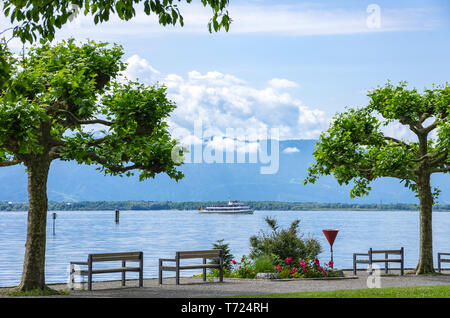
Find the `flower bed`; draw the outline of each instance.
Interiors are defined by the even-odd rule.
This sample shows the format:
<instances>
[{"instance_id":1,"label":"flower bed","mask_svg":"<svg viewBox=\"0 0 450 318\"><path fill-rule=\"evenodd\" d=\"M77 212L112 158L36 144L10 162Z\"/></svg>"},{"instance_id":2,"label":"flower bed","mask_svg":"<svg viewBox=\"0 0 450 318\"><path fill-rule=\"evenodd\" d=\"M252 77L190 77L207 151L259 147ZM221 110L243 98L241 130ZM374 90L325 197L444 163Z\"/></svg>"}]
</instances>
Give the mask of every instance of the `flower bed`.
<instances>
[{"instance_id":1,"label":"flower bed","mask_svg":"<svg viewBox=\"0 0 450 318\"><path fill-rule=\"evenodd\" d=\"M322 266L318 258L307 258L304 260L300 260L297 262L292 259L292 257L289 257L284 260L275 257L276 267L278 274L279 278L309 278L328 277L332 277L336 274L333 271L333 263L332 261Z\"/></svg>"},{"instance_id":2,"label":"flower bed","mask_svg":"<svg viewBox=\"0 0 450 318\"><path fill-rule=\"evenodd\" d=\"M291 256L283 260L272 254L272 262L264 269L264 275L261 274L260 269L262 269L255 265L256 262L244 256L239 260L241 261L232 260L232 268L225 271L225 277L232 278L264 278L284 280L287 279L322 279L343 277L342 271L337 271L333 269L333 262L331 261L325 264L321 265L319 259L309 257L295 261ZM218 276L218 270L214 270L211 276Z\"/></svg>"}]
</instances>

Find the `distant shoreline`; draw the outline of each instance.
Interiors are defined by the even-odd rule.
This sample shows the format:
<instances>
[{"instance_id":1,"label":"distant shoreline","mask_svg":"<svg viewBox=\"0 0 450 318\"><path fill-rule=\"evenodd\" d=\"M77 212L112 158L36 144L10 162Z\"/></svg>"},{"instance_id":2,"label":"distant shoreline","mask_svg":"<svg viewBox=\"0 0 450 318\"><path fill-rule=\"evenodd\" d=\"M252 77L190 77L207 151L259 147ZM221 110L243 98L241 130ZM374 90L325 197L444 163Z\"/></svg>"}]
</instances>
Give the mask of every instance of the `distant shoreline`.
<instances>
[{"instance_id":1,"label":"distant shoreline","mask_svg":"<svg viewBox=\"0 0 450 318\"><path fill-rule=\"evenodd\" d=\"M71 202L59 202L50 201L48 211L82 211L119 210L197 210L201 207L217 204L223 204L227 201L194 201L182 202L160 201L93 201ZM349 203L331 203L309 202L292 202L270 201L245 201L257 211L325 211L329 210L346 211L418 211L418 207L413 204L405 203L395 203L383 204L369 203L365 204ZM28 203L4 202L0 202L0 211L28 211ZM436 212L450 212L450 204L445 205L436 205L432 210Z\"/></svg>"}]
</instances>

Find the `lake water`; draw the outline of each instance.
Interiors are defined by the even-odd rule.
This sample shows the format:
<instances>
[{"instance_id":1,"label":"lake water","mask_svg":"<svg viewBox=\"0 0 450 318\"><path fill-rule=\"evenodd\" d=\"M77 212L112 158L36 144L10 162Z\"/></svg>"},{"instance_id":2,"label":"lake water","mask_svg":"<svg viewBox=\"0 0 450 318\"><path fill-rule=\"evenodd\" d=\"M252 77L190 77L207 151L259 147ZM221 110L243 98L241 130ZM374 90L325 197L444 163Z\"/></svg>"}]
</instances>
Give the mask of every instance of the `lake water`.
<instances>
[{"instance_id":1,"label":"lake water","mask_svg":"<svg viewBox=\"0 0 450 318\"><path fill-rule=\"evenodd\" d=\"M352 268L352 252L365 252L371 247L375 249L398 249L403 246L405 250L405 267L415 267L418 259L419 233L419 217L417 212L316 211L257 211L252 215L209 215L201 214L196 211L120 211L120 224L115 224L114 211L63 211L57 212L55 236L52 232L52 212L48 213L47 230L46 283L64 283L68 281L68 265L70 261L85 261L88 253L116 252L121 251L144 251L144 278L157 277L158 258L173 258L177 250L210 249L216 240L223 239L229 244L232 253L237 259L250 252L249 238L261 230L268 231L264 218L268 216L275 218L281 227L288 227L296 218L301 220L299 229L304 236L312 236L321 242L323 251L319 256L320 262L328 262L330 258L330 248L321 230L331 228L339 229L339 232L333 247L335 268ZM25 248L27 212L0 212L0 286L14 286L20 283ZM439 251L450 252L450 213L436 212L433 217L434 255ZM95 275L94 280L120 279L120 273ZM129 278L137 277L137 273L127 273ZM163 275L172 276L169 271Z\"/></svg>"}]
</instances>

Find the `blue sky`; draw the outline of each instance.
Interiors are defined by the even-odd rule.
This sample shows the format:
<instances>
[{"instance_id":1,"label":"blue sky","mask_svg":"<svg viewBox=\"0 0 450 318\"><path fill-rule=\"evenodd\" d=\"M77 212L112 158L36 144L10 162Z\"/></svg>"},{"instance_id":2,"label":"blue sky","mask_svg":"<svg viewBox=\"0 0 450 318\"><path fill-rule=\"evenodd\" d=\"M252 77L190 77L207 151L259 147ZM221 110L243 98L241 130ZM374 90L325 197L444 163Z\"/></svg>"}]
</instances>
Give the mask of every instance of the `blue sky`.
<instances>
[{"instance_id":1,"label":"blue sky","mask_svg":"<svg viewBox=\"0 0 450 318\"><path fill-rule=\"evenodd\" d=\"M179 105L171 119L171 124L180 136L192 133L193 121L201 119L205 128L210 129L212 134L224 134L227 127L281 128L280 139L305 138L317 138L321 130L325 129L334 113L344 110L344 106L364 106L367 101L365 92L390 80L397 82L403 80L420 89L448 81L450 72L450 0L410 1L364 1L360 0L332 1L258 1L230 0L229 12L233 20L230 31L211 34L206 30L211 11L200 6L199 1L180 7L185 20L185 27L161 27L154 19L139 12L134 20L124 22L113 19L107 23L94 26L89 17L80 17L57 33L57 39L73 36L80 40L88 38L122 44L131 67L125 76L132 78L138 77L149 85L157 81L167 84L169 95ZM378 24L369 26L373 12L367 9L372 5L379 9ZM11 47L19 50L20 45L12 40ZM7 23L3 20L0 25L3 30Z\"/></svg>"}]
</instances>

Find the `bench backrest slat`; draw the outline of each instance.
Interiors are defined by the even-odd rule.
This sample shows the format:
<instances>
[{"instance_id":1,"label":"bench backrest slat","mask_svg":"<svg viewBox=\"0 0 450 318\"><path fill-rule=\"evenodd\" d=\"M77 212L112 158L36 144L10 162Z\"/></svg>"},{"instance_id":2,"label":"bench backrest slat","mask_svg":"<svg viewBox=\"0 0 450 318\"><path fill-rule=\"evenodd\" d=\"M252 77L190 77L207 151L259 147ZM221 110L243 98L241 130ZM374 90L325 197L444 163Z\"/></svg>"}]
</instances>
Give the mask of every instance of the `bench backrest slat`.
<instances>
[{"instance_id":1,"label":"bench backrest slat","mask_svg":"<svg viewBox=\"0 0 450 318\"><path fill-rule=\"evenodd\" d=\"M90 256L93 262L111 261L130 260L140 260L142 253L140 252L124 252L122 253L110 253L94 254L90 254Z\"/></svg>"},{"instance_id":2,"label":"bench backrest slat","mask_svg":"<svg viewBox=\"0 0 450 318\"><path fill-rule=\"evenodd\" d=\"M378 253L387 254L385 253L390 254L397 254L401 255L402 254L402 250L371 250L372 254L376 254L374 253L380 254Z\"/></svg>"},{"instance_id":3,"label":"bench backrest slat","mask_svg":"<svg viewBox=\"0 0 450 318\"><path fill-rule=\"evenodd\" d=\"M181 259L196 258L209 258L220 257L222 250L218 249L219 250L209 250L189 251L180 251L176 253L177 257Z\"/></svg>"}]
</instances>

